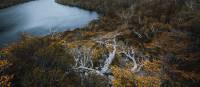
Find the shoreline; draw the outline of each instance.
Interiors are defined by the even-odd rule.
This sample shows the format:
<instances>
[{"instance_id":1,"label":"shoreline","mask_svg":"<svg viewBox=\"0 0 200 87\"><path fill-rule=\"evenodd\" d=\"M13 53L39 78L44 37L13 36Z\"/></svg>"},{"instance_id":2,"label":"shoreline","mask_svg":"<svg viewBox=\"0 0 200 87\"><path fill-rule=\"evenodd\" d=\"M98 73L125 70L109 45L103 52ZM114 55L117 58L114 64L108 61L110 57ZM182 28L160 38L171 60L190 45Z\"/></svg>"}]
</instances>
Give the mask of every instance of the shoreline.
<instances>
[{"instance_id":1,"label":"shoreline","mask_svg":"<svg viewBox=\"0 0 200 87\"><path fill-rule=\"evenodd\" d=\"M11 1L13 0L4 0L4 2L3 0L1 4L0 2L0 9L8 8L9 7L19 4L25 3L30 1L34 1L32 0L17 0L19 1L15 0Z\"/></svg>"}]
</instances>

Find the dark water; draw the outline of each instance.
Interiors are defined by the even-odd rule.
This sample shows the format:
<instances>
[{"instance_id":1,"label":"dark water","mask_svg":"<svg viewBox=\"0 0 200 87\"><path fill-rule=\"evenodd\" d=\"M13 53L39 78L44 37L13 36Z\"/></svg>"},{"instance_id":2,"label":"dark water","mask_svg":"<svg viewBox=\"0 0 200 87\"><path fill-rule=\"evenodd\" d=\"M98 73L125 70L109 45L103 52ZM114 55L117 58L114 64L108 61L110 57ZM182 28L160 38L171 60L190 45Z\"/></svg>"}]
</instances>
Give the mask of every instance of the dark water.
<instances>
[{"instance_id":1,"label":"dark water","mask_svg":"<svg viewBox=\"0 0 200 87\"><path fill-rule=\"evenodd\" d=\"M74 7L65 6L55 3L54 0L35 0L37 1L33 1L18 5L9 8L3 9L0 10L0 47L7 45L9 43L16 41L20 38L20 33L25 32L32 35L37 35L41 36L49 34L53 32L60 32L77 28L85 26L90 22L98 18L98 15L94 12L92 12L84 10Z\"/></svg>"}]
</instances>

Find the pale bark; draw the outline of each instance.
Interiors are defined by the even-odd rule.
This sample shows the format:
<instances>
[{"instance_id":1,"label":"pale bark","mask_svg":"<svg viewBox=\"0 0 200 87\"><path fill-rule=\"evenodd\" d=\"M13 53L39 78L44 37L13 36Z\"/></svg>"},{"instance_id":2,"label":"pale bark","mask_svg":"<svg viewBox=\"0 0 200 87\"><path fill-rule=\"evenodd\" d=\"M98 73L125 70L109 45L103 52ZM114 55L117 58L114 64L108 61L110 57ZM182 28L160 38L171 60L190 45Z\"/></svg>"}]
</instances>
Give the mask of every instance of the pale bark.
<instances>
[{"instance_id":1,"label":"pale bark","mask_svg":"<svg viewBox=\"0 0 200 87\"><path fill-rule=\"evenodd\" d=\"M122 48L122 53L127 57L133 62L133 67L131 69L132 72L137 72L141 69L140 68L139 62L138 64L135 57L135 53L133 48L131 47L122 47L123 49Z\"/></svg>"},{"instance_id":2,"label":"pale bark","mask_svg":"<svg viewBox=\"0 0 200 87\"><path fill-rule=\"evenodd\" d=\"M109 53L109 56L106 60L103 67L101 68L101 72L104 73L109 69L109 67L114 59L115 57L116 52L116 48L117 44L116 46L116 40L114 38L113 41L114 44L109 44L112 46L113 50L113 51Z\"/></svg>"}]
</instances>

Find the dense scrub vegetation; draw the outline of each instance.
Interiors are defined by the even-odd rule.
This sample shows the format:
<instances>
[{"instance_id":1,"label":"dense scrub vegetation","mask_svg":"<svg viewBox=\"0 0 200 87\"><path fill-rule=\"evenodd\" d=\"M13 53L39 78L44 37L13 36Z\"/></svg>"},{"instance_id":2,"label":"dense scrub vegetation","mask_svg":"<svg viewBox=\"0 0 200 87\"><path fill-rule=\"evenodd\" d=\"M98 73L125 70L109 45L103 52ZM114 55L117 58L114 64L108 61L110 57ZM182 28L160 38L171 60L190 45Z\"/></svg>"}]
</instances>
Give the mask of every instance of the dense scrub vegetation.
<instances>
[{"instance_id":1,"label":"dense scrub vegetation","mask_svg":"<svg viewBox=\"0 0 200 87\"><path fill-rule=\"evenodd\" d=\"M5 8L9 6L15 5L21 3L26 2L31 0L1 0L0 3L0 9Z\"/></svg>"},{"instance_id":2,"label":"dense scrub vegetation","mask_svg":"<svg viewBox=\"0 0 200 87\"><path fill-rule=\"evenodd\" d=\"M47 87L51 86L56 87L111 87L109 86L120 87L196 87L200 86L200 79L199 70L200 66L199 62L200 42L199 30L200 26L200 2L197 0L57 0L57 2L62 4L81 7L87 9L97 11L102 16L96 21L92 22L89 26L72 31L67 31L62 33L54 34L44 37L23 37L21 42L10 46L2 50L0 56L2 62L0 62L1 76L1 84L6 84L14 86L27 87ZM105 62L108 58L113 58L110 64ZM107 72L101 71L105 68L108 68ZM102 66L107 63L110 67Z\"/></svg>"},{"instance_id":3,"label":"dense scrub vegetation","mask_svg":"<svg viewBox=\"0 0 200 87\"><path fill-rule=\"evenodd\" d=\"M88 1L82 0L56 0L60 3L67 4L67 5L83 7L84 8L97 11L104 15L100 19L100 23L98 27L92 27L91 30L95 30L100 31L104 29L104 31L114 31L118 30L121 32L126 33L120 37L122 39L137 46L137 44L141 50L142 48L144 52L149 54L157 59L161 60L164 64L163 71L167 73L170 80L162 82L172 86L195 86L199 85L199 77L198 72L200 71L196 68L200 67L197 61L199 61L199 28L200 28L199 24L200 10L199 12L200 4L199 0L109 0L105 1L101 0L86 0Z\"/></svg>"}]
</instances>

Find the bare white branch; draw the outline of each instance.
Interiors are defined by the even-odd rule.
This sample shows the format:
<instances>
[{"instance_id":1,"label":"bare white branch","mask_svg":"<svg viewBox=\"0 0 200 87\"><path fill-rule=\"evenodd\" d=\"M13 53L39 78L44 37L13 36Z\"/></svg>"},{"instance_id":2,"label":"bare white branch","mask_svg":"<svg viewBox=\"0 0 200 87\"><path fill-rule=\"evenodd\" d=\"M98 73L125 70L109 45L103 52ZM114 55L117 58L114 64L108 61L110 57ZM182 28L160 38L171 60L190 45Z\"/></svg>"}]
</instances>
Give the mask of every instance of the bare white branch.
<instances>
[{"instance_id":1,"label":"bare white branch","mask_svg":"<svg viewBox=\"0 0 200 87\"><path fill-rule=\"evenodd\" d=\"M132 72L136 72L140 71L141 65L141 63L138 63L138 62L135 57L136 57L135 54L135 49L134 51L133 47L123 46L121 46L121 51L122 49L121 53L122 53L133 62L133 67L131 69Z\"/></svg>"},{"instance_id":2,"label":"bare white branch","mask_svg":"<svg viewBox=\"0 0 200 87\"><path fill-rule=\"evenodd\" d=\"M89 48L83 47L78 47L80 48L76 48L72 49L72 52L74 55L75 66L74 67L82 66L90 68L93 68L92 55L90 55L94 52Z\"/></svg>"},{"instance_id":3,"label":"bare white branch","mask_svg":"<svg viewBox=\"0 0 200 87\"><path fill-rule=\"evenodd\" d=\"M110 54L109 55L104 64L102 68L101 67L101 72L104 73L108 70L110 65L114 59L115 57L116 51L117 49L116 48L117 46L115 38L113 39L113 43L109 44L106 42L105 41L105 45L110 46L112 46L113 51L108 53Z\"/></svg>"}]
</instances>

